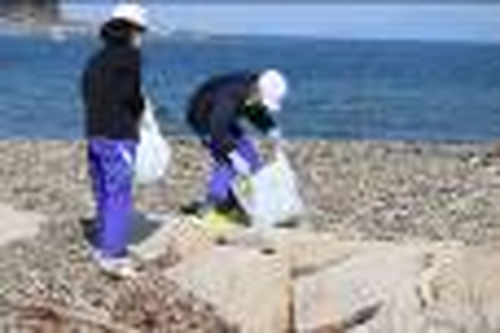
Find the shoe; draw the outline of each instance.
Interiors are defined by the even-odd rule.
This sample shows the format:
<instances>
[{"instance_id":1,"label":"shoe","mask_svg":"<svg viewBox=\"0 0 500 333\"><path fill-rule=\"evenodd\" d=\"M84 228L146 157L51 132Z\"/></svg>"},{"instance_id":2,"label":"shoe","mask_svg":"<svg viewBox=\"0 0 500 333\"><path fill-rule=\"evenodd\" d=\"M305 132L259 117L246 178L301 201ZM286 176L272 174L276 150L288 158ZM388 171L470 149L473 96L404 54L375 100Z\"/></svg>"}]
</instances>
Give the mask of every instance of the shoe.
<instances>
[{"instance_id":1,"label":"shoe","mask_svg":"<svg viewBox=\"0 0 500 333\"><path fill-rule=\"evenodd\" d=\"M98 233L98 224L96 218L81 218L79 221L83 234L83 236L86 242L92 246L96 246L96 241Z\"/></svg>"},{"instance_id":2,"label":"shoe","mask_svg":"<svg viewBox=\"0 0 500 333\"><path fill-rule=\"evenodd\" d=\"M92 255L94 261L102 272L108 275L119 278L133 278L137 277L138 273L137 268L134 262L131 258L127 257L108 257L103 255L101 251L95 250Z\"/></svg>"},{"instance_id":3,"label":"shoe","mask_svg":"<svg viewBox=\"0 0 500 333\"><path fill-rule=\"evenodd\" d=\"M210 233L213 237L217 238L226 236L240 230L242 226L240 224L236 223L225 214L216 209L210 209L203 214L197 218L197 224L204 229Z\"/></svg>"},{"instance_id":4,"label":"shoe","mask_svg":"<svg viewBox=\"0 0 500 333\"><path fill-rule=\"evenodd\" d=\"M250 227L251 225L251 220L249 216L241 209L238 207L235 208L230 210L224 213L227 217L230 220L234 223L240 226L245 227Z\"/></svg>"},{"instance_id":5,"label":"shoe","mask_svg":"<svg viewBox=\"0 0 500 333\"><path fill-rule=\"evenodd\" d=\"M202 216L213 207L212 206L211 204L205 201L195 201L187 205L181 207L181 213L188 215L191 215Z\"/></svg>"},{"instance_id":6,"label":"shoe","mask_svg":"<svg viewBox=\"0 0 500 333\"><path fill-rule=\"evenodd\" d=\"M238 226L250 226L251 222L249 217L239 205L236 200L231 198L227 203L219 205L206 201L196 201L188 205L181 207L181 213L188 215L193 215L203 220L212 221L208 224L213 224L219 226L231 224ZM222 229L226 229L226 227L222 227Z\"/></svg>"}]
</instances>

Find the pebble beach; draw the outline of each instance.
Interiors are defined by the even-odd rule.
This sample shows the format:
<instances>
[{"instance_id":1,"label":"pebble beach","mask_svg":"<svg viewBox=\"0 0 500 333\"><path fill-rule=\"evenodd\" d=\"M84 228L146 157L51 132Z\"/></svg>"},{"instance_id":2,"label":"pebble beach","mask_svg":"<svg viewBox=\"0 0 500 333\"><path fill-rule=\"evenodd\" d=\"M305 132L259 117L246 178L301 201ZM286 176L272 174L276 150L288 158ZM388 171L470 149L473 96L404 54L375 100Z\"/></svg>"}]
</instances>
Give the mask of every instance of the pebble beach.
<instances>
[{"instance_id":1,"label":"pebble beach","mask_svg":"<svg viewBox=\"0 0 500 333\"><path fill-rule=\"evenodd\" d=\"M311 141L290 142L286 150L297 172L303 195L308 207L308 214L301 222L316 229L337 231L365 239L395 240L415 237L430 240L458 240L468 243L496 242L500 236L500 159L495 157L493 144L435 144L384 142ZM93 206L87 174L84 143L80 142L56 141L1 141L0 146L0 200L21 209L37 211L50 215L82 217L93 216ZM173 155L169 173L161 183L136 190L136 204L139 211L162 213L177 211L180 206L203 196L209 160L194 140L177 138L171 140Z\"/></svg>"},{"instance_id":2,"label":"pebble beach","mask_svg":"<svg viewBox=\"0 0 500 333\"><path fill-rule=\"evenodd\" d=\"M138 332L238 332L216 316L210 306L181 291L174 284L162 279L153 266L147 276L133 283L110 281L99 274L89 260L89 250L82 240L82 231L78 220L92 216L94 210L87 175L84 143L64 141L1 141L0 146L0 201L18 209L39 212L51 218L34 240L16 242L0 248L0 318L12 318L14 312L35 321L49 322L65 333L77 326L77 332L99 332L120 331L120 327L109 327L109 320L99 325L94 318L100 318L99 311L112 316L113 322L138 328ZM486 245L498 242L500 235L500 161L493 152L493 144L437 144L380 142L312 141L290 141L286 149L296 169L308 210L299 224L308 229L333 232L341 238L363 241L456 241L470 245ZM172 215L180 206L202 195L208 166L206 156L194 140L182 138L171 138L173 157L169 173L162 182L136 191L137 211ZM85 325L50 317L51 312L41 306L46 301L64 308L92 309L92 320ZM177 259L166 257L163 266L173 265ZM263 150L268 152L267 144L263 143Z\"/></svg>"}]
</instances>

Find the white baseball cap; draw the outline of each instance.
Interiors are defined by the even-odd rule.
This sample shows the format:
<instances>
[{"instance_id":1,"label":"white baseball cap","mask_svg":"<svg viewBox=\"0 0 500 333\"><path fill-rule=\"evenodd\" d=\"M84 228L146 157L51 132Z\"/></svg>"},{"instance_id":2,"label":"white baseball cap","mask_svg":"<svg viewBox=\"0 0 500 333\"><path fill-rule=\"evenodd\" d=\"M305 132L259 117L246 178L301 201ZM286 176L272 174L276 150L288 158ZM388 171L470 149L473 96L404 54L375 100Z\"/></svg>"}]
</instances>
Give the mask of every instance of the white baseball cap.
<instances>
[{"instance_id":1,"label":"white baseball cap","mask_svg":"<svg viewBox=\"0 0 500 333\"><path fill-rule=\"evenodd\" d=\"M257 84L257 88L261 97L262 103L271 111L277 111L281 110L283 100L286 95L288 91L288 85L287 81L285 77L282 73L277 70L273 69L268 69L261 73L259 76Z\"/></svg>"},{"instance_id":2,"label":"white baseball cap","mask_svg":"<svg viewBox=\"0 0 500 333\"><path fill-rule=\"evenodd\" d=\"M145 29L147 26L147 13L145 8L139 4L135 3L121 3L116 6L113 10L111 17L111 19L117 19L124 20L136 25L140 28Z\"/></svg>"}]
</instances>

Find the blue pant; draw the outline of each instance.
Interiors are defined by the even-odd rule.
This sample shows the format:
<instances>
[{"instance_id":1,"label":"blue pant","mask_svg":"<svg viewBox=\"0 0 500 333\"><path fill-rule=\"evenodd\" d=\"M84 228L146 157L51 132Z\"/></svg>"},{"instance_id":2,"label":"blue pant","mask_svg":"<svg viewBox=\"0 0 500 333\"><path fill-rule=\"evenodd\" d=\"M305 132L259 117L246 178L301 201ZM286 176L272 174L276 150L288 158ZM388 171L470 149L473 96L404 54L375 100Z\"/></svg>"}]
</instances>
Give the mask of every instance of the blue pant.
<instances>
[{"instance_id":1,"label":"blue pant","mask_svg":"<svg viewBox=\"0 0 500 333\"><path fill-rule=\"evenodd\" d=\"M231 205L234 200L231 188L232 184L238 175L236 171L229 162L218 158L215 146L216 143L210 143L209 147L212 155L213 165L208 188L208 201L218 206L223 206ZM261 167L262 163L258 153L254 145L250 139L243 137L236 141L236 149L239 153L249 164L253 172L257 171Z\"/></svg>"},{"instance_id":2,"label":"blue pant","mask_svg":"<svg viewBox=\"0 0 500 333\"><path fill-rule=\"evenodd\" d=\"M135 159L136 145L135 141L121 140L106 140L96 139L88 142L88 153L89 171L92 182L94 196L97 206L97 232L93 240L94 245L105 257L118 257L126 255L129 238L129 232L133 210L132 188L133 176L133 167Z\"/></svg>"}]
</instances>

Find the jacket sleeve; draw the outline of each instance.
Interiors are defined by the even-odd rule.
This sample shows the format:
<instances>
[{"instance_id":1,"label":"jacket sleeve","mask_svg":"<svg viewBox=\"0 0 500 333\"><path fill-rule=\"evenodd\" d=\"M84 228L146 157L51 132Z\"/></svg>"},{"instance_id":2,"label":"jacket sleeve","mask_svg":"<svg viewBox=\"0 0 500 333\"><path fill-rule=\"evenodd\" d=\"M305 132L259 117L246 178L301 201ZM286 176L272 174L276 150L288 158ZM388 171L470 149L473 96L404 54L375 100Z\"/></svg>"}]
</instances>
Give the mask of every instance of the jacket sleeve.
<instances>
[{"instance_id":1,"label":"jacket sleeve","mask_svg":"<svg viewBox=\"0 0 500 333\"><path fill-rule=\"evenodd\" d=\"M122 60L118 63L119 79L115 83L113 88L119 96L120 102L126 110L128 110L133 117L138 121L141 117L144 109L145 103L144 97L142 93L141 64L141 57L139 51L134 50L128 52L123 55Z\"/></svg>"},{"instance_id":2,"label":"jacket sleeve","mask_svg":"<svg viewBox=\"0 0 500 333\"><path fill-rule=\"evenodd\" d=\"M218 104L217 108L210 119L209 127L211 136L214 140L216 145L216 149L219 155L227 157L236 147L236 142L232 131L232 127L237 120L235 119L236 115L234 111L234 105L227 100Z\"/></svg>"},{"instance_id":3,"label":"jacket sleeve","mask_svg":"<svg viewBox=\"0 0 500 333\"><path fill-rule=\"evenodd\" d=\"M242 111L248 121L261 131L267 134L278 127L275 120L267 110L264 106L245 106Z\"/></svg>"}]
</instances>

